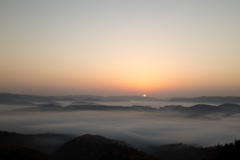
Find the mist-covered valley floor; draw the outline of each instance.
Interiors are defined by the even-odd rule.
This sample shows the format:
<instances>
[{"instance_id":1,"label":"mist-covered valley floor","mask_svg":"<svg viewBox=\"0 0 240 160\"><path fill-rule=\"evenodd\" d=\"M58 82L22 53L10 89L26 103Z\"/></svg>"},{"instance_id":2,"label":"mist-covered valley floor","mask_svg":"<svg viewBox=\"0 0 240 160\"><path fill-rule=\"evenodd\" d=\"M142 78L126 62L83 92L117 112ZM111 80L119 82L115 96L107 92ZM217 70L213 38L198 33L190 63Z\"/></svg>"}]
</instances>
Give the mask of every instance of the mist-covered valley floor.
<instances>
[{"instance_id":1,"label":"mist-covered valley floor","mask_svg":"<svg viewBox=\"0 0 240 160\"><path fill-rule=\"evenodd\" d=\"M84 96L76 97L53 97L29 96L6 94L0 95L0 127L2 131L15 132L26 134L52 133L65 135L72 138L87 134L100 135L111 139L115 139L123 141L140 150L144 150L152 146L159 146L171 144L185 144L197 147L208 147L232 142L236 139L240 139L240 107L237 102L233 103L226 101L226 103L211 101L211 103L201 103L186 107L181 105L181 101L177 106L175 101L172 105L155 107L157 103L161 104L162 100L152 99L142 99L142 97L88 97ZM138 105L129 106L113 105L105 105L102 103L115 103L122 102L129 103L131 100L138 101ZM154 107L141 105L141 101L145 104L154 102Z\"/></svg>"},{"instance_id":2,"label":"mist-covered valley floor","mask_svg":"<svg viewBox=\"0 0 240 160\"><path fill-rule=\"evenodd\" d=\"M210 115L212 116L216 116L210 119L206 118L189 118L179 117L175 114L169 114L150 112L116 111L76 111L72 112L30 112L12 113L1 115L0 120L0 125L2 130L19 132L24 133L45 133L49 132L54 133L58 133L71 135L94 134L101 135L112 138L124 140L133 145L139 147L146 145L155 144L181 143L196 144L203 146L208 146L220 143L225 143L240 138L239 134L240 132L240 115L238 114L228 117L221 117L218 115Z\"/></svg>"}]
</instances>

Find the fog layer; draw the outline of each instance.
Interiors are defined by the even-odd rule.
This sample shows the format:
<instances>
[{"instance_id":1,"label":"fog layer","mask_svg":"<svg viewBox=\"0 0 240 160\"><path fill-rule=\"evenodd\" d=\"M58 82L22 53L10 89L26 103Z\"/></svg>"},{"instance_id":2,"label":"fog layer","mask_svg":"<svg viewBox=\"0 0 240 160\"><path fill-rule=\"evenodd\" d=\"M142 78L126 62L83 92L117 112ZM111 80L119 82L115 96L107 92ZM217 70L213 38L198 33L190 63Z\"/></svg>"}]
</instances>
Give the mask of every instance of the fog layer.
<instances>
[{"instance_id":1,"label":"fog layer","mask_svg":"<svg viewBox=\"0 0 240 160\"><path fill-rule=\"evenodd\" d=\"M68 134L72 135L95 134L102 135L111 138L123 140L137 147L143 147L147 145L154 144L184 143L193 144L198 144L204 146L217 145L215 144L229 142L240 138L240 122L239 124L240 114L235 114L231 116L227 117L215 114L209 116L214 117L209 119L199 118L185 118L175 113L148 112L118 111L75 111L73 112L4 112L0 113L0 126L1 130L11 131L25 133L43 133L50 132Z\"/></svg>"}]
</instances>

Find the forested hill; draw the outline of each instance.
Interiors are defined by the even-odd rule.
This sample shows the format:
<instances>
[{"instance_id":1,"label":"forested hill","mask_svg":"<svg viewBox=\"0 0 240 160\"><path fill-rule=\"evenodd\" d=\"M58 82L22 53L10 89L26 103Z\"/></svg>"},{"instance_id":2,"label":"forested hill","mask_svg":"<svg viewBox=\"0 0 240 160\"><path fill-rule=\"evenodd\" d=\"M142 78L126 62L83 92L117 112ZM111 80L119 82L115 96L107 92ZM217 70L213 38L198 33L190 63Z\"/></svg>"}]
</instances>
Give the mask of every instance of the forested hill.
<instances>
[{"instance_id":1,"label":"forested hill","mask_svg":"<svg viewBox=\"0 0 240 160\"><path fill-rule=\"evenodd\" d=\"M184 160L188 159L201 160L240 160L240 141L235 139L235 142L222 145L218 145L211 147L200 147L184 144L178 144L151 146L145 149L144 152L136 149L125 142L119 140L115 140L104 137L103 136L87 134L68 140L69 136L56 134L43 134L33 135L14 133L12 132L0 131L0 160L15 160L19 159L32 160L75 160L79 159L86 160L113 160L111 159L120 160L168 160ZM54 146L51 151L42 149L47 145Z\"/></svg>"}]
</instances>

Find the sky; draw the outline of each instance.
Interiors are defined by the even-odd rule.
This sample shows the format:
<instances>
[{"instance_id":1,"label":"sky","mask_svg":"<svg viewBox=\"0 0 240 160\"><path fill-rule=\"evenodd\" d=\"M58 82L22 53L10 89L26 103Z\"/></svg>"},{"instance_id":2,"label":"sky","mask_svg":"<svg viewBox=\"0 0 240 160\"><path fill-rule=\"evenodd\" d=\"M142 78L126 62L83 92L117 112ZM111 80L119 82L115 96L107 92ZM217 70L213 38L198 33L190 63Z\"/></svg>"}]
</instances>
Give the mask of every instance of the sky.
<instances>
[{"instance_id":1,"label":"sky","mask_svg":"<svg viewBox=\"0 0 240 160\"><path fill-rule=\"evenodd\" d=\"M0 0L0 92L6 92L26 94L56 95L77 94L108 95L141 95L145 94L149 96L160 97L215 95L226 96L240 96L240 4L240 0L104 0L20 0Z\"/></svg>"}]
</instances>

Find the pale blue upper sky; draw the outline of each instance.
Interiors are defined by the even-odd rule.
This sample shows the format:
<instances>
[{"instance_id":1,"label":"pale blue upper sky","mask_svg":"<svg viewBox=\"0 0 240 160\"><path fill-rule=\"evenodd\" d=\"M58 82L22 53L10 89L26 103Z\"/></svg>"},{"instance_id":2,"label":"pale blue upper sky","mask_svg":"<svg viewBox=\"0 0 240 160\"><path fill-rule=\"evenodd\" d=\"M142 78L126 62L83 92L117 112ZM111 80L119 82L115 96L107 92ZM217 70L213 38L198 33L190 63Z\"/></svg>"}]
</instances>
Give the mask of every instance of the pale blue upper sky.
<instances>
[{"instance_id":1,"label":"pale blue upper sky","mask_svg":"<svg viewBox=\"0 0 240 160\"><path fill-rule=\"evenodd\" d=\"M118 94L141 94L146 92L155 96L197 95L211 95L215 94L224 95L240 95L240 62L240 0L123 0L119 1L109 0L89 0L83 1L75 0L0 0L0 76L0 92L34 93L39 94L92 94L103 94L107 95Z\"/></svg>"}]
</instances>

